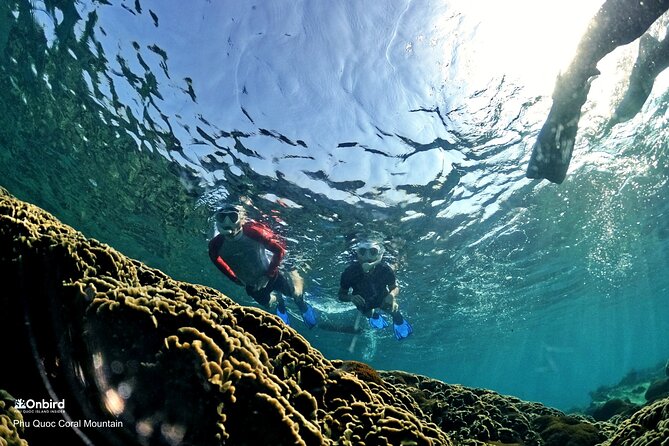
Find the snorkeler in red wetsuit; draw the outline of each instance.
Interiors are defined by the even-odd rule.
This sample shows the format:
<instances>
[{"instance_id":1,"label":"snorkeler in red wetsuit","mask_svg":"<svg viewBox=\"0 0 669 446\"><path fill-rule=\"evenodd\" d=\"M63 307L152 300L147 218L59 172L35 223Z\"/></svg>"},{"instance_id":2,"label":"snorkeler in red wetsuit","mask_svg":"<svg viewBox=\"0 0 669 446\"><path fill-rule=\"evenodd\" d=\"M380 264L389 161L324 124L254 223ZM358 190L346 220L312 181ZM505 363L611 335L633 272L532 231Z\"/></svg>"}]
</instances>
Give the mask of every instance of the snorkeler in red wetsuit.
<instances>
[{"instance_id":1,"label":"snorkeler in red wetsuit","mask_svg":"<svg viewBox=\"0 0 669 446\"><path fill-rule=\"evenodd\" d=\"M286 252L284 242L268 227L258 222L246 219L246 213L243 207L234 205L225 205L216 211L215 217L218 233L209 243L209 257L219 270L237 285L244 286L248 295L261 305L268 307L276 302L278 315L289 325L289 318L285 306L284 294L293 297L301 312L305 323L310 328L316 325L316 317L313 307L303 300L303 282L296 270L285 274L278 269ZM272 253L271 261L267 258L266 249ZM273 293L279 295L274 298Z\"/></svg>"}]
</instances>

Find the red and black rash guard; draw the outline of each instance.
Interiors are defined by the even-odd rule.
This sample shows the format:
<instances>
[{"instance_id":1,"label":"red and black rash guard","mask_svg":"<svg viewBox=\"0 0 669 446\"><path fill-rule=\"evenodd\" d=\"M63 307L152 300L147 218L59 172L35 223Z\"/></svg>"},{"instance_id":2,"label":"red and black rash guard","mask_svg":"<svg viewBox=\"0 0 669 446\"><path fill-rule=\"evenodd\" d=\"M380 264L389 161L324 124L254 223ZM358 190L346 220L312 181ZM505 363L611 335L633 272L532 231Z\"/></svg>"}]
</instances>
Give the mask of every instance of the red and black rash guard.
<instances>
[{"instance_id":1,"label":"red and black rash guard","mask_svg":"<svg viewBox=\"0 0 669 446\"><path fill-rule=\"evenodd\" d=\"M220 271L236 283L252 287L256 284L266 282L266 277L273 277L277 274L279 265L285 254L285 245L269 227L254 221L248 221L243 225L241 233L237 237L225 239L221 234L216 235L209 243L209 254L210 258ZM266 249L272 253L271 262L268 258Z\"/></svg>"}]
</instances>

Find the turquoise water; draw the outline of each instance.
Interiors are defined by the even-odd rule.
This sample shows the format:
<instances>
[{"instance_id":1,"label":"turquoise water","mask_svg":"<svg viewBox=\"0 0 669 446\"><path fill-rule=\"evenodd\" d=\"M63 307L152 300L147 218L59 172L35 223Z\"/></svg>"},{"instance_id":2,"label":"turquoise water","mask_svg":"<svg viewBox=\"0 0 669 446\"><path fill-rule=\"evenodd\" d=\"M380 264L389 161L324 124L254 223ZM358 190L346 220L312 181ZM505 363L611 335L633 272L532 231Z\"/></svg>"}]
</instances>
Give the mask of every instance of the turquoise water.
<instances>
[{"instance_id":1,"label":"turquoise water","mask_svg":"<svg viewBox=\"0 0 669 446\"><path fill-rule=\"evenodd\" d=\"M661 76L640 116L606 134L602 130L633 62L633 45L607 58L581 120L581 129L568 179L560 186L523 178L533 141L548 110L554 74L529 77L530 65L518 72L520 56L546 67L552 61L521 46L486 68L480 58L489 46L486 16L477 17L460 2L395 2L393 8L344 2L326 8L318 2L276 2L272 6L196 1L185 8L181 2L67 1L6 1L0 7L0 184L18 197L41 206L75 228L181 280L212 285L246 306L254 303L218 273L209 262L206 249L213 230L210 211L226 200L244 200L252 217L267 222L288 240L288 263L303 272L312 304L322 313L354 322L352 307L337 302L338 278L348 259L345 236L360 229L381 231L386 237L389 259L398 265L401 308L416 330L409 340L398 344L391 332L354 335L304 327L297 316L293 326L329 358L360 359L380 369L400 369L470 386L483 387L564 409L587 404L589 391L618 381L631 370L652 366L669 356L669 260L667 113L669 79ZM519 17L529 27L536 18Z\"/></svg>"}]
</instances>

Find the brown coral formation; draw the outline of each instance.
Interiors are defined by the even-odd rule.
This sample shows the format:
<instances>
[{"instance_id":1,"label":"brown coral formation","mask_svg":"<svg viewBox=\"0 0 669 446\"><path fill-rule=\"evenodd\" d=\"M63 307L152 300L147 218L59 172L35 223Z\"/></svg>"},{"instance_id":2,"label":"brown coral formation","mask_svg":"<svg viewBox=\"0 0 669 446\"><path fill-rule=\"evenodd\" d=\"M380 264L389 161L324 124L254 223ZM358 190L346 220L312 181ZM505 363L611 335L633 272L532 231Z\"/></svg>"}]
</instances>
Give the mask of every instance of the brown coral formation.
<instances>
[{"instance_id":1,"label":"brown coral formation","mask_svg":"<svg viewBox=\"0 0 669 446\"><path fill-rule=\"evenodd\" d=\"M54 394L68 401L68 411L73 417L123 420L124 429L82 430L88 437L107 440L121 436L119 443L260 445L340 445L386 444L451 445L451 441L441 430L406 408L410 397L392 386L366 381L334 366L292 329L282 324L276 317L257 309L243 308L211 288L179 282L67 227L40 209L0 191L0 266L10 280L0 302L8 310L0 315L2 338L30 336L40 364L36 368L31 356L16 351L16 360L2 375L2 385L14 393L34 391L39 381L37 374L47 378ZM21 324L25 312L29 323L24 333Z\"/></svg>"},{"instance_id":2,"label":"brown coral formation","mask_svg":"<svg viewBox=\"0 0 669 446\"><path fill-rule=\"evenodd\" d=\"M663 446L669 443L669 398L658 400L643 408L628 419L622 422L615 433L607 441L602 444L604 446L650 446L654 445Z\"/></svg>"},{"instance_id":3,"label":"brown coral formation","mask_svg":"<svg viewBox=\"0 0 669 446\"><path fill-rule=\"evenodd\" d=\"M641 407L632 403L628 400L618 398L614 398L605 402L600 406L594 407L589 412L594 419L600 421L604 421L611 420L615 417L619 417L624 419L630 416L638 410Z\"/></svg>"},{"instance_id":4,"label":"brown coral formation","mask_svg":"<svg viewBox=\"0 0 669 446\"><path fill-rule=\"evenodd\" d=\"M9 395L6 391L0 389L0 446L27 446L27 442L21 438L24 429L14 422L22 422L23 418L20 412L14 407L14 398Z\"/></svg>"},{"instance_id":5,"label":"brown coral formation","mask_svg":"<svg viewBox=\"0 0 669 446\"><path fill-rule=\"evenodd\" d=\"M651 383L646 392L645 397L648 402L652 402L656 400L669 397L669 378L664 378L655 381Z\"/></svg>"},{"instance_id":6,"label":"brown coral formation","mask_svg":"<svg viewBox=\"0 0 669 446\"><path fill-rule=\"evenodd\" d=\"M541 416L563 416L562 412L549 408L537 403L529 403L513 397L504 396L490 390L463 387L459 385L451 385L425 377L395 371L393 372L382 372L382 377L396 386L403 389L413 397L422 412L457 442L464 444L478 445L485 444L521 444L527 446L542 446L544 441L532 425L532 421Z\"/></svg>"},{"instance_id":7,"label":"brown coral formation","mask_svg":"<svg viewBox=\"0 0 669 446\"><path fill-rule=\"evenodd\" d=\"M606 439L596 426L588 422L572 416L542 416L534 419L533 424L540 434L544 442L545 446L595 446Z\"/></svg>"}]
</instances>

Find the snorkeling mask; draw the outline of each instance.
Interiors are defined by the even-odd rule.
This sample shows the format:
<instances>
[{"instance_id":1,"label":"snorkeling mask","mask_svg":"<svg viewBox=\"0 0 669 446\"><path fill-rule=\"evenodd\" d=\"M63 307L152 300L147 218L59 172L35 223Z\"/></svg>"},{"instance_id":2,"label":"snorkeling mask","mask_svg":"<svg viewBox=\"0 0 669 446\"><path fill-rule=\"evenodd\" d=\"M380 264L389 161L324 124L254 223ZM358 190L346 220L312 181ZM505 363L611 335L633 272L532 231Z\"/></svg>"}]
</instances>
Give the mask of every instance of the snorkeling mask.
<instances>
[{"instance_id":1,"label":"snorkeling mask","mask_svg":"<svg viewBox=\"0 0 669 446\"><path fill-rule=\"evenodd\" d=\"M364 272L369 272L382 260L384 249L380 243L374 242L361 242L355 247L355 252L362 266Z\"/></svg>"},{"instance_id":2,"label":"snorkeling mask","mask_svg":"<svg viewBox=\"0 0 669 446\"><path fill-rule=\"evenodd\" d=\"M216 227L220 233L227 237L234 237L241 231L245 218L245 211L241 206L233 205L225 205L217 210L215 215Z\"/></svg>"}]
</instances>

